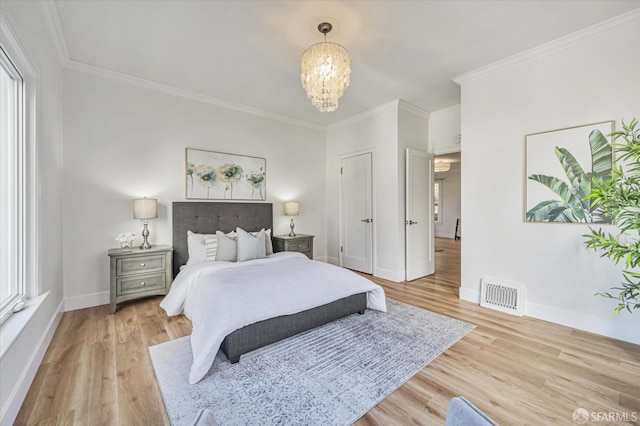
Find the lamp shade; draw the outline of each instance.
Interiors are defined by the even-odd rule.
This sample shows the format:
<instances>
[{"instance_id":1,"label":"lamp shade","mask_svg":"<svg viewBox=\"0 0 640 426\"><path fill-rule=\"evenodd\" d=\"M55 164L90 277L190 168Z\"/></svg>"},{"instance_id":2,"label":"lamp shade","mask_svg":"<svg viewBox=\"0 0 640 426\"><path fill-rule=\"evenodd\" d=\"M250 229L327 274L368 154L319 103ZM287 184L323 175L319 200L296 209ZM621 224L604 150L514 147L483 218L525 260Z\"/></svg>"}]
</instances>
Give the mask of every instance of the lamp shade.
<instances>
[{"instance_id":1,"label":"lamp shade","mask_svg":"<svg viewBox=\"0 0 640 426\"><path fill-rule=\"evenodd\" d=\"M141 199L133 199L133 210L135 219L152 219L158 217L157 199L152 199L145 198Z\"/></svg>"},{"instance_id":2,"label":"lamp shade","mask_svg":"<svg viewBox=\"0 0 640 426\"><path fill-rule=\"evenodd\" d=\"M284 203L284 209L285 215L290 216L294 216L299 215L299 205L298 201L289 201Z\"/></svg>"}]
</instances>

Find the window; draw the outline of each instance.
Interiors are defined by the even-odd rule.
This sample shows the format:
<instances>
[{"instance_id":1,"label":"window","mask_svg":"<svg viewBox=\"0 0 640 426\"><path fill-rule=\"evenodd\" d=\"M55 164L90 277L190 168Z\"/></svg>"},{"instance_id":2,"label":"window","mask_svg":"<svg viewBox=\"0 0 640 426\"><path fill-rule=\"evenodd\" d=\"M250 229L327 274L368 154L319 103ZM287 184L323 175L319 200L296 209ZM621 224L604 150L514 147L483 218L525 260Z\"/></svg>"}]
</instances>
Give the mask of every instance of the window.
<instances>
[{"instance_id":1,"label":"window","mask_svg":"<svg viewBox=\"0 0 640 426\"><path fill-rule=\"evenodd\" d=\"M442 195L442 180L435 180L434 183L434 220L436 224L442 224L442 213L441 209Z\"/></svg>"},{"instance_id":2,"label":"window","mask_svg":"<svg viewBox=\"0 0 640 426\"><path fill-rule=\"evenodd\" d=\"M35 128L35 94L36 80L33 68L21 50L6 21L0 16L0 190L0 272L0 325L11 315L15 305L26 295L38 295L40 288L37 271L36 210L37 190Z\"/></svg>"}]
</instances>

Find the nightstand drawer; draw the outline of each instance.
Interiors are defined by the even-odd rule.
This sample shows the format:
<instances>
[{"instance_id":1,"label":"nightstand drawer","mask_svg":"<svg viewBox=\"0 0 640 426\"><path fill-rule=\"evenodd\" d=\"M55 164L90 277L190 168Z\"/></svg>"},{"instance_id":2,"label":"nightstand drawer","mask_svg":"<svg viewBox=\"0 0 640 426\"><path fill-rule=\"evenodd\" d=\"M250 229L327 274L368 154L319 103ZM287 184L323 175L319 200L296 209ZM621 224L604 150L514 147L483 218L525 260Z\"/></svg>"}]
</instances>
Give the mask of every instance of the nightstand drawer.
<instances>
[{"instance_id":1,"label":"nightstand drawer","mask_svg":"<svg viewBox=\"0 0 640 426\"><path fill-rule=\"evenodd\" d=\"M131 257L126 257L117 259L116 272L117 276L157 271L161 271L165 269L165 257L163 253L162 255L155 255Z\"/></svg>"},{"instance_id":2,"label":"nightstand drawer","mask_svg":"<svg viewBox=\"0 0 640 426\"><path fill-rule=\"evenodd\" d=\"M117 295L131 294L150 291L150 290L161 289L165 287L165 272L156 274L140 275L140 276L117 280Z\"/></svg>"},{"instance_id":3,"label":"nightstand drawer","mask_svg":"<svg viewBox=\"0 0 640 426\"><path fill-rule=\"evenodd\" d=\"M295 241L289 241L287 244L287 251L308 251L310 248L310 241L307 239L303 240Z\"/></svg>"}]
</instances>

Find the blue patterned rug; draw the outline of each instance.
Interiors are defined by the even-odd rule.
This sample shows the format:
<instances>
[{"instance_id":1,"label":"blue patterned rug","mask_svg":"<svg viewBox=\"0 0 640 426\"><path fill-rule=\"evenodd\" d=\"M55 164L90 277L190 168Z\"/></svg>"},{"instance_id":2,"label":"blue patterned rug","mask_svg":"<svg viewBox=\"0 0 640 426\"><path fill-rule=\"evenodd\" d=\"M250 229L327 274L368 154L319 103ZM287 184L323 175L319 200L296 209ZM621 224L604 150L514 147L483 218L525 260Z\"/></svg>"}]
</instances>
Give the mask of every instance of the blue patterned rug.
<instances>
[{"instance_id":1,"label":"blue patterned rug","mask_svg":"<svg viewBox=\"0 0 640 426\"><path fill-rule=\"evenodd\" d=\"M189 385L187 380L192 358L188 336L148 348L169 417L174 426L191 424L200 408L212 409L218 425L347 425L354 422L413 376L439 355L471 331L476 326L399 302L387 299L388 314L367 310L364 315L353 315L326 325L243 355L239 363L231 365L220 351L208 375L196 385Z\"/></svg>"}]
</instances>

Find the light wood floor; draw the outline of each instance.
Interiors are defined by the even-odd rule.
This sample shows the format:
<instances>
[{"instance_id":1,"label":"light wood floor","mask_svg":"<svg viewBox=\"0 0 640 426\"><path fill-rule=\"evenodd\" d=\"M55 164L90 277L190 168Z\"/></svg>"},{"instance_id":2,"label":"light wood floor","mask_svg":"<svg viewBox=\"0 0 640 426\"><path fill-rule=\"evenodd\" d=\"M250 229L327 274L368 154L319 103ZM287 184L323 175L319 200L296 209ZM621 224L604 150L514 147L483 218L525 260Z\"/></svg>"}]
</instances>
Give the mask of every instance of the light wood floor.
<instances>
[{"instance_id":1,"label":"light wood floor","mask_svg":"<svg viewBox=\"0 0 640 426\"><path fill-rule=\"evenodd\" d=\"M640 424L640 346L630 344L542 321L499 313L458 299L460 276L460 241L437 239L436 275L411 282L397 283L373 279L384 287L388 297L475 324L477 328L430 364L358 421L358 425L418 425L443 424L449 398L462 394L502 425L574 424L571 414L580 407L600 415L624 415L630 424ZM158 305L161 297L121 305L116 315L108 315L108 305L65 313L17 418L17 425L45 425L67 424L88 425L115 424L120 425L169 424L146 347L190 334L191 323L183 317L169 318ZM624 422L602 422L593 424L624 424Z\"/></svg>"}]
</instances>

